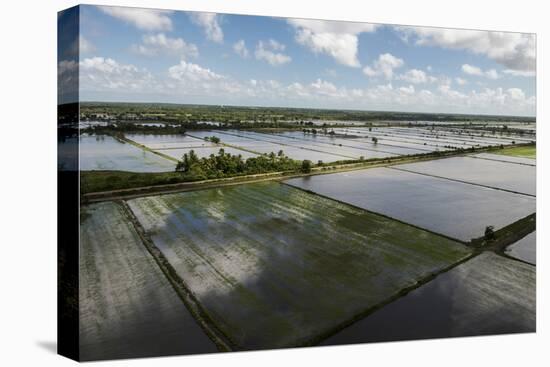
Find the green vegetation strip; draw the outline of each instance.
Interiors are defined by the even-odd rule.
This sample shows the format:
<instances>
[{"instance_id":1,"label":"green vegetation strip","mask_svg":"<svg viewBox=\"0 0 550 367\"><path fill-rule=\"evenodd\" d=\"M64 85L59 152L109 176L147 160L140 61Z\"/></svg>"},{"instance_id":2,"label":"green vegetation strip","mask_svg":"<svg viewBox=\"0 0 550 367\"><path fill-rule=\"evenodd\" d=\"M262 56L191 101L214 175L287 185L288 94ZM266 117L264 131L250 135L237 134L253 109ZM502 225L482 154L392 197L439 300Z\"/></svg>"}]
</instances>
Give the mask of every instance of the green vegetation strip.
<instances>
[{"instance_id":1,"label":"green vegetation strip","mask_svg":"<svg viewBox=\"0 0 550 367\"><path fill-rule=\"evenodd\" d=\"M513 156L518 157L531 158L536 159L536 146L534 145L529 145L525 146L518 146L511 148L506 149L499 151L491 152L497 154Z\"/></svg>"},{"instance_id":2,"label":"green vegetation strip","mask_svg":"<svg viewBox=\"0 0 550 367\"><path fill-rule=\"evenodd\" d=\"M488 147L475 149L459 150L386 158L378 158L366 160L354 160L340 161L313 167L310 173L304 173L299 170L281 170L271 171L255 174L245 174L225 175L225 177L213 177L209 178L191 177L180 172L143 173L119 171L81 171L81 190L84 200L98 201L155 194L163 192L175 192L201 188L201 186L211 187L254 182L259 180L289 178L311 175L325 174L400 164L409 163L455 156L459 156L476 152L492 152L507 148Z\"/></svg>"},{"instance_id":3,"label":"green vegetation strip","mask_svg":"<svg viewBox=\"0 0 550 367\"><path fill-rule=\"evenodd\" d=\"M504 253L507 246L511 245L532 232L536 230L536 213L533 213L509 225L494 232L493 234L478 238L471 241L471 245L475 248L486 250L489 249L494 251L500 255L510 257Z\"/></svg>"},{"instance_id":4,"label":"green vegetation strip","mask_svg":"<svg viewBox=\"0 0 550 367\"><path fill-rule=\"evenodd\" d=\"M144 238L149 238L164 258L204 310L203 318L209 321L240 350L311 345L343 328L388 302L472 256L472 251L460 243L378 215L279 184L268 182L128 200L127 204L144 230Z\"/></svg>"}]
</instances>

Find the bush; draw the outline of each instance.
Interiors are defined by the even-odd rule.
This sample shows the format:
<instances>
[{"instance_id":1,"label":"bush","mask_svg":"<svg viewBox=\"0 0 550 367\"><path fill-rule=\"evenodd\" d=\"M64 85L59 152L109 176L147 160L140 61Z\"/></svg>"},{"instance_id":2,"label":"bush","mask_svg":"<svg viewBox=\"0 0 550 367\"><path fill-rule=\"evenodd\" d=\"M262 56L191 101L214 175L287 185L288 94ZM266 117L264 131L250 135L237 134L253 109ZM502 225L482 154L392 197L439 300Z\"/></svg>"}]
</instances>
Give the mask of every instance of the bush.
<instances>
[{"instance_id":1,"label":"bush","mask_svg":"<svg viewBox=\"0 0 550 367\"><path fill-rule=\"evenodd\" d=\"M485 228L485 239L488 240L492 240L495 238L494 227L495 226L490 225Z\"/></svg>"},{"instance_id":2,"label":"bush","mask_svg":"<svg viewBox=\"0 0 550 367\"><path fill-rule=\"evenodd\" d=\"M301 167L301 171L304 173L310 173L311 171L312 162L309 160L303 160L302 163Z\"/></svg>"}]
</instances>

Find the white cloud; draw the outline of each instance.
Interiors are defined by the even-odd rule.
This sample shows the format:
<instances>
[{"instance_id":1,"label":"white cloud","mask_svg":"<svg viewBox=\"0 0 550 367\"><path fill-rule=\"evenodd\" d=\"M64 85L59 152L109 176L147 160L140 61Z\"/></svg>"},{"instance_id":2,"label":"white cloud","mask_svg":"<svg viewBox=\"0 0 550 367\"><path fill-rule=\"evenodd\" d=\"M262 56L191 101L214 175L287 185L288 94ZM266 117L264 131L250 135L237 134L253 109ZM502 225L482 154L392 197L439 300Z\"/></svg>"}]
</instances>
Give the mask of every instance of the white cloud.
<instances>
[{"instance_id":1,"label":"white cloud","mask_svg":"<svg viewBox=\"0 0 550 367\"><path fill-rule=\"evenodd\" d=\"M81 35L79 37L79 52L82 53L91 53L95 51L96 49L94 45L88 40Z\"/></svg>"},{"instance_id":2,"label":"white cloud","mask_svg":"<svg viewBox=\"0 0 550 367\"><path fill-rule=\"evenodd\" d=\"M319 79L309 85L311 91L316 94L322 96L327 96L333 98L339 98L344 97L347 93L345 89L337 88L333 83L329 82Z\"/></svg>"},{"instance_id":3,"label":"white cloud","mask_svg":"<svg viewBox=\"0 0 550 367\"><path fill-rule=\"evenodd\" d=\"M191 13L191 20L196 24L202 27L208 39L218 43L222 43L224 38L223 30L219 24L218 19L219 19L216 13L194 12L196 13Z\"/></svg>"},{"instance_id":4,"label":"white cloud","mask_svg":"<svg viewBox=\"0 0 550 367\"><path fill-rule=\"evenodd\" d=\"M424 71L417 69L410 69L405 73L400 75L398 79L406 81L414 84L420 84L435 80L435 78L433 77L428 76Z\"/></svg>"},{"instance_id":5,"label":"white cloud","mask_svg":"<svg viewBox=\"0 0 550 367\"><path fill-rule=\"evenodd\" d=\"M392 55L388 53L379 55L378 59L373 62L372 66L366 66L363 70L364 74L370 77L384 76L387 79L392 79L394 70L403 66L405 61Z\"/></svg>"},{"instance_id":6,"label":"white cloud","mask_svg":"<svg viewBox=\"0 0 550 367\"><path fill-rule=\"evenodd\" d=\"M235 53L243 58L248 58L249 56L249 51L246 46L245 41L241 39L242 40L237 41L233 46L233 50Z\"/></svg>"},{"instance_id":7,"label":"white cloud","mask_svg":"<svg viewBox=\"0 0 550 367\"><path fill-rule=\"evenodd\" d=\"M142 36L142 44L132 46L133 51L142 55L149 56L156 56L160 54L170 54L179 55L183 57L198 57L198 49L196 45L191 43L188 43L181 38L171 38L162 33Z\"/></svg>"},{"instance_id":8,"label":"white cloud","mask_svg":"<svg viewBox=\"0 0 550 367\"><path fill-rule=\"evenodd\" d=\"M181 81L210 81L219 80L225 77L214 72L207 68L204 68L196 64L188 62L181 60L180 63L169 68L169 75L174 79Z\"/></svg>"},{"instance_id":9,"label":"white cloud","mask_svg":"<svg viewBox=\"0 0 550 367\"><path fill-rule=\"evenodd\" d=\"M358 43L358 34L366 32L374 32L377 27L375 24L347 22L298 19L289 19L288 23L293 26L296 30L295 38L297 42L307 47L315 53L324 53L334 58L338 63L352 67L361 67L360 63L357 57Z\"/></svg>"},{"instance_id":10,"label":"white cloud","mask_svg":"<svg viewBox=\"0 0 550 367\"><path fill-rule=\"evenodd\" d=\"M469 83L468 82L468 81L462 78L458 77L456 77L455 80L458 85L463 86Z\"/></svg>"},{"instance_id":11,"label":"white cloud","mask_svg":"<svg viewBox=\"0 0 550 367\"><path fill-rule=\"evenodd\" d=\"M255 52L255 57L259 60L263 60L274 66L282 65L287 63L291 61L291 57L287 55L276 51L284 51L285 47L286 46L274 40L270 40L266 42L262 41L258 42Z\"/></svg>"},{"instance_id":12,"label":"white cloud","mask_svg":"<svg viewBox=\"0 0 550 367\"><path fill-rule=\"evenodd\" d=\"M91 58L86 58L79 63L80 83L80 87L85 90L103 91L108 90L113 90L131 92L140 92L155 89L155 78L147 70L139 68L133 65L120 63L110 58L96 57Z\"/></svg>"},{"instance_id":13,"label":"white cloud","mask_svg":"<svg viewBox=\"0 0 550 367\"><path fill-rule=\"evenodd\" d=\"M83 59L80 63L80 83L81 91L109 91L115 100L124 100L128 94L147 96L154 95L163 96L162 100L175 102L190 101L218 103L244 102L271 105L313 107L356 108L376 110L399 110L427 112L508 114L512 115L535 114L535 96L528 96L521 88L484 88L467 92L453 90L450 79L441 77L437 79L439 83L428 88L421 88L417 85L394 86L390 83L376 85L371 87L350 89L322 79L317 79L309 83L292 82L287 84L274 80L261 80L255 79L240 81L197 64L183 60L169 68L167 73L151 74L147 70L128 64L123 64L109 58L96 57ZM76 62L67 61L59 63L58 68L60 75L70 77L78 68Z\"/></svg>"},{"instance_id":14,"label":"white cloud","mask_svg":"<svg viewBox=\"0 0 550 367\"><path fill-rule=\"evenodd\" d=\"M172 29L172 21L168 15L173 11L125 7L107 6L98 6L99 9L106 14L124 21L131 24L140 29L148 31L166 31Z\"/></svg>"},{"instance_id":15,"label":"white cloud","mask_svg":"<svg viewBox=\"0 0 550 367\"><path fill-rule=\"evenodd\" d=\"M484 71L480 68L479 67L468 64L463 64L461 68L464 73L469 75L476 76L485 77L494 80L499 78L499 76L498 72L494 69L492 69Z\"/></svg>"},{"instance_id":16,"label":"white cloud","mask_svg":"<svg viewBox=\"0 0 550 367\"><path fill-rule=\"evenodd\" d=\"M460 49L469 51L476 54L484 55L512 70L523 71L534 71L536 55L535 35L521 33L467 30L420 27L396 27L399 33L407 35L406 40L414 39L417 45L427 45L438 46L451 49Z\"/></svg>"},{"instance_id":17,"label":"white cloud","mask_svg":"<svg viewBox=\"0 0 550 367\"><path fill-rule=\"evenodd\" d=\"M490 69L485 72L485 76L490 79L492 79L494 80L499 78L499 75L495 69Z\"/></svg>"},{"instance_id":18,"label":"white cloud","mask_svg":"<svg viewBox=\"0 0 550 367\"><path fill-rule=\"evenodd\" d=\"M467 64L463 64L461 68L463 72L469 75L479 76L483 76L483 71L478 67Z\"/></svg>"},{"instance_id":19,"label":"white cloud","mask_svg":"<svg viewBox=\"0 0 550 367\"><path fill-rule=\"evenodd\" d=\"M535 77L535 71L522 71L516 70L506 69L502 71L505 74L514 76L525 77Z\"/></svg>"}]
</instances>

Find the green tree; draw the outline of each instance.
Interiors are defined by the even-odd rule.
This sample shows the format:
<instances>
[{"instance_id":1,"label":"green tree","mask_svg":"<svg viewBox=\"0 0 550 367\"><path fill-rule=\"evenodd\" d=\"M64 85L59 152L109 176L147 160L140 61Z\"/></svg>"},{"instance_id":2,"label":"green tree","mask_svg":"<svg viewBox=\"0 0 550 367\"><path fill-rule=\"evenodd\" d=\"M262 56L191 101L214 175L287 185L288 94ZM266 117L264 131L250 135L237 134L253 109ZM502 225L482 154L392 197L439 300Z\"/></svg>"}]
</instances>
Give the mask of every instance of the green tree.
<instances>
[{"instance_id":1,"label":"green tree","mask_svg":"<svg viewBox=\"0 0 550 367\"><path fill-rule=\"evenodd\" d=\"M311 172L312 162L309 160L303 160L302 163L301 167L301 171L304 173L309 173Z\"/></svg>"},{"instance_id":2,"label":"green tree","mask_svg":"<svg viewBox=\"0 0 550 367\"><path fill-rule=\"evenodd\" d=\"M490 225L485 227L485 239L488 240L492 240L495 238L494 227L495 226Z\"/></svg>"}]
</instances>

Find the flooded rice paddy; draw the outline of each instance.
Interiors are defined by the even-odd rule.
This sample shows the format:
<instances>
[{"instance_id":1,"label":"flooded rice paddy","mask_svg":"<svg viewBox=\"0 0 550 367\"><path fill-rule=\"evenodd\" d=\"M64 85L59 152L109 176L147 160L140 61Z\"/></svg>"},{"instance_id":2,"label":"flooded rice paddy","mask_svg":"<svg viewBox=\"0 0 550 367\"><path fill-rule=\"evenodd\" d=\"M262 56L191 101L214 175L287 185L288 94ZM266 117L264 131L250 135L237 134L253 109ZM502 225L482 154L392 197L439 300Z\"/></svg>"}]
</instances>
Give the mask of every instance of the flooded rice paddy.
<instances>
[{"instance_id":1,"label":"flooded rice paddy","mask_svg":"<svg viewBox=\"0 0 550 367\"><path fill-rule=\"evenodd\" d=\"M173 171L177 163L130 144L121 142L109 136L80 136L80 170L118 170L134 172L154 172Z\"/></svg>"},{"instance_id":2,"label":"flooded rice paddy","mask_svg":"<svg viewBox=\"0 0 550 367\"><path fill-rule=\"evenodd\" d=\"M80 232L81 237L80 260L80 356L83 360L98 359L129 358L217 351L216 347L198 325L142 243L139 237L118 204L108 202L89 205L82 210Z\"/></svg>"},{"instance_id":3,"label":"flooded rice paddy","mask_svg":"<svg viewBox=\"0 0 550 367\"><path fill-rule=\"evenodd\" d=\"M468 260L472 250L460 242L483 236L486 225L499 229L535 212L535 147L519 147L505 150L384 167L290 179L283 183L268 182L137 198L126 201L130 210L197 300L213 326L239 350L277 348L321 343L326 345L535 331L535 231L505 249L506 257L486 251ZM218 350L197 323L142 242L124 208L119 203L105 202L83 206L81 215L80 284L81 357L85 360L212 352ZM514 133L489 134L473 129L458 129L451 125L433 127L412 126L369 128L360 126L335 128L333 134L296 131L261 132L230 130L194 130L185 135L158 135L130 134L126 137L146 148L124 143L108 136L81 136L81 169L113 169L140 172L173 171L176 163L149 150L179 159L191 150L203 158L220 150L246 158L282 151L293 159L329 162L363 158L382 158L470 147L509 145L534 139ZM78 140L70 139L60 145L60 154L69 153ZM204 140L212 135L221 139L221 145Z\"/></svg>"},{"instance_id":4,"label":"flooded rice paddy","mask_svg":"<svg viewBox=\"0 0 550 367\"><path fill-rule=\"evenodd\" d=\"M485 252L447 272L438 276L433 280L323 341L321 345L328 345L403 340L450 337L534 332L536 328L536 274L535 267L488 252Z\"/></svg>"},{"instance_id":5,"label":"flooded rice paddy","mask_svg":"<svg viewBox=\"0 0 550 367\"><path fill-rule=\"evenodd\" d=\"M536 231L526 236L515 243L506 248L506 254L512 257L522 260L531 264L536 265Z\"/></svg>"},{"instance_id":6,"label":"flooded rice paddy","mask_svg":"<svg viewBox=\"0 0 550 367\"><path fill-rule=\"evenodd\" d=\"M508 155L502 154L482 153L478 153L471 156L473 157L491 160L512 163L528 165L532 166L536 166L536 160L532 158L519 157L515 156Z\"/></svg>"},{"instance_id":7,"label":"flooded rice paddy","mask_svg":"<svg viewBox=\"0 0 550 367\"><path fill-rule=\"evenodd\" d=\"M536 166L523 165L494 160L484 159L479 159L467 157L454 157L393 166L394 168L412 172L475 184L534 196L536 193Z\"/></svg>"},{"instance_id":8,"label":"flooded rice paddy","mask_svg":"<svg viewBox=\"0 0 550 367\"><path fill-rule=\"evenodd\" d=\"M136 172L154 172L173 171L175 163L161 156L153 154L150 150L178 159L193 150L201 157L206 157L222 148L232 154L241 154L244 159L261 154L277 153L282 150L288 157L298 160L309 160L315 163L319 161L326 163L349 160L387 158L408 155L413 155L462 148L509 145L513 142L528 142L530 138L523 138L519 136L498 134L487 136L477 131L460 133L441 127L377 127L369 128L357 126L353 127L322 129L318 128L315 134L310 129L270 132L257 132L249 130L192 130L184 134L161 135L157 134L129 134L125 137L147 148L143 149L131 144L126 144L108 136L81 136L81 170L122 170ZM222 143L215 144L206 140L213 136L218 137ZM71 148L68 141L60 146L61 157L65 147Z\"/></svg>"},{"instance_id":9,"label":"flooded rice paddy","mask_svg":"<svg viewBox=\"0 0 550 367\"><path fill-rule=\"evenodd\" d=\"M387 168L375 168L363 170L306 177L287 180L287 184L337 200L445 235L459 240L466 241L483 236L486 226L491 225L499 229L535 212L535 198L455 181Z\"/></svg>"},{"instance_id":10,"label":"flooded rice paddy","mask_svg":"<svg viewBox=\"0 0 550 367\"><path fill-rule=\"evenodd\" d=\"M395 295L403 288L414 285L419 280L468 256L471 252L466 246L422 230L278 183L261 183L128 200L129 206L152 239L205 309L218 328L241 349L285 347L306 343L350 320L355 316Z\"/></svg>"}]
</instances>

